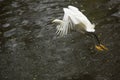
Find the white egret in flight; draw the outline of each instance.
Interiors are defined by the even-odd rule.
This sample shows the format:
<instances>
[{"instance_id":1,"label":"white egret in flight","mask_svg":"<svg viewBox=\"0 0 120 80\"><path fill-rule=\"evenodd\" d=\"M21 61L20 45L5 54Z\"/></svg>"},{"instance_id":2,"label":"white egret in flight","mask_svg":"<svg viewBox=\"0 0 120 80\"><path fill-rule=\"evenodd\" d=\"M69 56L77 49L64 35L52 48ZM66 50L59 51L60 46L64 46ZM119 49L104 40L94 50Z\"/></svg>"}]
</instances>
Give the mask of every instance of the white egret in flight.
<instances>
[{"instance_id":1,"label":"white egret in flight","mask_svg":"<svg viewBox=\"0 0 120 80\"><path fill-rule=\"evenodd\" d=\"M57 23L57 28L56 26L57 30L57 32L56 30L57 35L63 36L68 34L67 33L71 30L75 30L82 33L87 34L94 36L95 39L97 44L96 43L96 47L95 45L96 49L103 51L103 50L107 50L107 48L103 45L100 43L100 41L97 36L94 32L95 32L95 24L92 24L84 14L80 11L79 10L79 9L73 6L68 6L68 8L63 8L64 12L64 15L63 20L56 19L52 21L54 22L52 23Z\"/></svg>"}]
</instances>

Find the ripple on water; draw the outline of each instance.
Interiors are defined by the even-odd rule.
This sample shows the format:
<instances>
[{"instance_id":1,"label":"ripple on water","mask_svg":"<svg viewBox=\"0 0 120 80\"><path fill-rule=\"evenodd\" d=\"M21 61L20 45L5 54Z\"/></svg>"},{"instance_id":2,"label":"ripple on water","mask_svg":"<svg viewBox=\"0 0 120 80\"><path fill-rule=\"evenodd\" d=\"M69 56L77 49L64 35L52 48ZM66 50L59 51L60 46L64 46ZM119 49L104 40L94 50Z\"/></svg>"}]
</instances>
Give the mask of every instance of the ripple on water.
<instances>
[{"instance_id":1,"label":"ripple on water","mask_svg":"<svg viewBox=\"0 0 120 80\"><path fill-rule=\"evenodd\" d=\"M30 22L27 20L23 20L22 23L22 25L26 25Z\"/></svg>"},{"instance_id":2,"label":"ripple on water","mask_svg":"<svg viewBox=\"0 0 120 80\"><path fill-rule=\"evenodd\" d=\"M10 23L6 23L1 26L5 28L10 26Z\"/></svg>"},{"instance_id":3,"label":"ripple on water","mask_svg":"<svg viewBox=\"0 0 120 80\"><path fill-rule=\"evenodd\" d=\"M18 2L14 2L10 5L15 8L19 7Z\"/></svg>"},{"instance_id":4,"label":"ripple on water","mask_svg":"<svg viewBox=\"0 0 120 80\"><path fill-rule=\"evenodd\" d=\"M99 75L94 78L97 79L103 79L110 80L106 77L109 72L117 74L118 70L117 66L115 63L111 63L103 62L104 58L107 59L112 56L103 56L107 54L89 54L91 53L89 49L88 50L88 46L91 46L91 42L88 41L77 33L72 33L71 37L68 35L62 38L56 38L55 34L56 28L55 30L56 25L52 24L50 20L57 18L61 19L63 16L63 7L67 7L69 4L73 4L75 6L79 8L83 11L85 10L84 14L85 13L90 17L95 17L95 21L97 22L97 20L105 19L107 17L104 17L107 13L103 6L98 8L97 6L105 5L100 2L106 0L0 0L0 2L5 1L6 1L4 7L3 5L2 13L0 13L0 18L2 18L0 25L2 25L2 30L5 30L1 32L0 33L0 34L6 41L4 45L5 45L5 50L9 52L11 52L12 56L8 56L4 51L0 58L1 60L2 58L7 62L5 65L3 64L0 65L3 69L0 69L3 73L1 74L5 80L6 75L8 79L22 80L26 79L27 80L31 80L34 76L35 75L39 75L35 78L33 79L39 80L58 80L58 76L63 77L70 76L69 80L70 79L72 80L71 76L75 73L84 72L84 71L92 73L96 72L98 74L104 74L99 76ZM111 55L117 54L116 50L117 51L119 47L115 50L114 50L116 46L119 42L117 42L118 37L119 29L114 26L105 25L104 27L101 26L97 27L96 31L102 30L100 32L104 33L103 37L107 37L106 41L109 46L112 46L114 54ZM116 65L114 69L110 66L108 65L114 64ZM118 16L119 12L115 12L114 16ZM92 57L92 59L97 59L93 63L90 57ZM109 34L115 32L118 34ZM95 76L92 74L90 74L90 76ZM82 78L78 78L74 80L81 79ZM114 61L114 57L109 59L113 59ZM85 74L83 77L87 77ZM41 59L38 58L40 55ZM96 55L99 56L96 58ZM116 0L112 0L110 1L114 1ZM118 52L118 56L119 58L119 54ZM94 55L93 57L90 55ZM108 66L104 66L107 64ZM98 66L102 66L98 68ZM103 38L100 39L103 40ZM0 44L2 44L1 41ZM110 23L105 23L108 24ZM108 39L109 36L109 41ZM18 53L17 55L15 54ZM107 55L109 54L108 52ZM69 79L64 79L67 80Z\"/></svg>"},{"instance_id":5,"label":"ripple on water","mask_svg":"<svg viewBox=\"0 0 120 80\"><path fill-rule=\"evenodd\" d=\"M9 30L5 32L4 33L4 37L10 37L16 34L16 28L14 28Z\"/></svg>"}]
</instances>

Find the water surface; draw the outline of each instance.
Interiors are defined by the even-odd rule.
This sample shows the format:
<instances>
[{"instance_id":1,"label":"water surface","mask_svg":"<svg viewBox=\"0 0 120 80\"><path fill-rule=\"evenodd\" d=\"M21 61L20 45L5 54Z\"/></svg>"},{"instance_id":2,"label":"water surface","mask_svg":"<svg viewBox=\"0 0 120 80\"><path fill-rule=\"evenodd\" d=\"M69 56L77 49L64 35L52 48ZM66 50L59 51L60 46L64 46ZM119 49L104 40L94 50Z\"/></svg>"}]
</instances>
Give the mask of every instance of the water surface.
<instances>
[{"instance_id":1,"label":"water surface","mask_svg":"<svg viewBox=\"0 0 120 80\"><path fill-rule=\"evenodd\" d=\"M0 10L1 8L0 15L0 57L0 80L119 80L120 71L119 67L120 67L120 41L120 28L119 30L120 24L120 0L0 0ZM55 35L56 29L56 25L51 23L52 20L56 18L62 19L63 15L63 8L69 5L73 5L77 7L89 18L91 22L96 24L96 33L99 37L103 44L105 44L109 49L108 51L100 52L94 49L94 43L93 39L87 36L74 31L63 37L59 37Z\"/></svg>"}]
</instances>

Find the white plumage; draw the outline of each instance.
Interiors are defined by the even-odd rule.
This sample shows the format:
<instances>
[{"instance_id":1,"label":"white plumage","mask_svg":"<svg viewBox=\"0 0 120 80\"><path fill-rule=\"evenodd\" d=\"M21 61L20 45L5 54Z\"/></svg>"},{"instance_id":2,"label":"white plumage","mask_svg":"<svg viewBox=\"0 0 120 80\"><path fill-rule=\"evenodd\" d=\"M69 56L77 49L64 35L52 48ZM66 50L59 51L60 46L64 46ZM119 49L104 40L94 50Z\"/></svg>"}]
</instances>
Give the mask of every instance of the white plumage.
<instances>
[{"instance_id":1,"label":"white plumage","mask_svg":"<svg viewBox=\"0 0 120 80\"><path fill-rule=\"evenodd\" d=\"M84 33L85 32L94 32L95 31L94 27L95 29L95 25L93 24L91 24L91 23L85 15L80 11L79 10L79 9L73 6L68 6L68 8L63 8L64 13L63 20L56 19L52 22L58 23L57 28L57 29L56 33L61 36L67 35L68 31L73 30L73 29L80 32Z\"/></svg>"},{"instance_id":2,"label":"white plumage","mask_svg":"<svg viewBox=\"0 0 120 80\"><path fill-rule=\"evenodd\" d=\"M85 15L80 11L79 10L79 9L73 6L68 6L68 8L63 8L64 12L64 15L62 20L56 19L52 21L58 24L56 28L57 29L56 33L61 36L67 35L68 31L73 30L75 30L83 33L88 32L89 32L90 35L94 37L96 41L96 45L95 46L97 50L101 51L108 50L108 48L101 44L101 43L97 36L94 32L95 32L95 25L91 23Z\"/></svg>"}]
</instances>

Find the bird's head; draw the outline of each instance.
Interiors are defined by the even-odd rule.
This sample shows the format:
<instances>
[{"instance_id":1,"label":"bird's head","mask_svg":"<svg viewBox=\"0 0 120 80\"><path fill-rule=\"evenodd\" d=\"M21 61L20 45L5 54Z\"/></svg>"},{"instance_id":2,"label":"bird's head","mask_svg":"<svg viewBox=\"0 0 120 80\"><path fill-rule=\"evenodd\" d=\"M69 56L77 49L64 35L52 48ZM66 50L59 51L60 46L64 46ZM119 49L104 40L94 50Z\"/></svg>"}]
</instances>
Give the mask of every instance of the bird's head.
<instances>
[{"instance_id":1,"label":"bird's head","mask_svg":"<svg viewBox=\"0 0 120 80\"><path fill-rule=\"evenodd\" d=\"M95 24L91 24L87 27L86 31L89 32L95 32Z\"/></svg>"},{"instance_id":2,"label":"bird's head","mask_svg":"<svg viewBox=\"0 0 120 80\"><path fill-rule=\"evenodd\" d=\"M109 49L108 48L102 44L100 40L99 40L97 35L93 32L87 32L86 34L94 38L95 42L95 48L100 51L104 51Z\"/></svg>"},{"instance_id":3,"label":"bird's head","mask_svg":"<svg viewBox=\"0 0 120 80\"><path fill-rule=\"evenodd\" d=\"M58 19L56 19L51 22L54 23L55 23L59 25L59 24L63 23L63 21Z\"/></svg>"}]
</instances>

